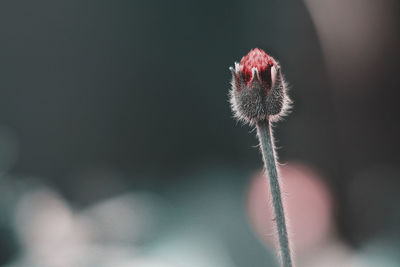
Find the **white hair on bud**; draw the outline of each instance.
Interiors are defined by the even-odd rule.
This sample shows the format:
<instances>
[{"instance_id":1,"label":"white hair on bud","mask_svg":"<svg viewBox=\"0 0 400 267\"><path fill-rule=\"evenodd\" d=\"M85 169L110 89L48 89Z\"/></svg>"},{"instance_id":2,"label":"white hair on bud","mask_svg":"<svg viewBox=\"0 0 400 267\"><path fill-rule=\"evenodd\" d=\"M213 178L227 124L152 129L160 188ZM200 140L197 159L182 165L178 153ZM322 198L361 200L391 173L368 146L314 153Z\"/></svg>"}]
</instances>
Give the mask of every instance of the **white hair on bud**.
<instances>
[{"instance_id":1,"label":"white hair on bud","mask_svg":"<svg viewBox=\"0 0 400 267\"><path fill-rule=\"evenodd\" d=\"M235 71L238 72L240 71L240 67L239 63L236 62L234 63L235 67Z\"/></svg>"},{"instance_id":2,"label":"white hair on bud","mask_svg":"<svg viewBox=\"0 0 400 267\"><path fill-rule=\"evenodd\" d=\"M253 80L255 76L257 79L260 79L258 71L259 70L255 67L253 67L252 70L252 78Z\"/></svg>"},{"instance_id":3,"label":"white hair on bud","mask_svg":"<svg viewBox=\"0 0 400 267\"><path fill-rule=\"evenodd\" d=\"M271 69L271 80L272 84L271 82L271 87L274 87L275 85L276 78L277 74L277 71L275 66L272 66Z\"/></svg>"},{"instance_id":4,"label":"white hair on bud","mask_svg":"<svg viewBox=\"0 0 400 267\"><path fill-rule=\"evenodd\" d=\"M280 86L284 96L282 102L282 109L280 113L276 115L272 115L268 117L271 122L276 122L289 115L293 107L293 102L289 96L289 94L288 96L289 86L281 72L280 66L277 71L277 75L274 77L278 78L278 75L280 75L279 80L280 78L281 82Z\"/></svg>"}]
</instances>

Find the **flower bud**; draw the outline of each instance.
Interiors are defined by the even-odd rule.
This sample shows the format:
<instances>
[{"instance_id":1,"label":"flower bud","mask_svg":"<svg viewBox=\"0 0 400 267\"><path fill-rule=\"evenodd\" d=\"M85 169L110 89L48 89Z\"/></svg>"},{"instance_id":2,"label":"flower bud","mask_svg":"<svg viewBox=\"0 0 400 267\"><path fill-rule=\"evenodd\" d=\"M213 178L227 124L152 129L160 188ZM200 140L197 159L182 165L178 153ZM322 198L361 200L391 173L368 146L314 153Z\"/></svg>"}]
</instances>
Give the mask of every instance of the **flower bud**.
<instances>
[{"instance_id":1,"label":"flower bud","mask_svg":"<svg viewBox=\"0 0 400 267\"><path fill-rule=\"evenodd\" d=\"M230 100L233 111L236 117L249 123L254 124L262 120L276 121L287 112L291 102L286 92L287 88L283 78L279 64L270 56L261 49L255 48L242 58L239 64L235 62L235 67L230 67L232 74L232 89L230 92Z\"/></svg>"}]
</instances>

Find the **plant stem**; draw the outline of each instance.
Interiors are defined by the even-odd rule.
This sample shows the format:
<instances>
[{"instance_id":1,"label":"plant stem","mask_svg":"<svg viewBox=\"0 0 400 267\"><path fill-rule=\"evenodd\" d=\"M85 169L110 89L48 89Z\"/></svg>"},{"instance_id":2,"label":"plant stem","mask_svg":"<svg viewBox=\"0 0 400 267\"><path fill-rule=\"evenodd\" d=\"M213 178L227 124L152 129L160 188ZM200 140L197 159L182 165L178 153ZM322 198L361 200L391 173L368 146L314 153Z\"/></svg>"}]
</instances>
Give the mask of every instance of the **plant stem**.
<instances>
[{"instance_id":1,"label":"plant stem","mask_svg":"<svg viewBox=\"0 0 400 267\"><path fill-rule=\"evenodd\" d=\"M292 262L289 244L286 224L284 210L282 202L281 192L279 183L278 178L277 165L275 155L271 126L268 120L260 121L256 124L257 132L261 147L261 150L265 167L268 173L273 206L275 214L275 218L278 234L282 263L282 267L292 267Z\"/></svg>"}]
</instances>

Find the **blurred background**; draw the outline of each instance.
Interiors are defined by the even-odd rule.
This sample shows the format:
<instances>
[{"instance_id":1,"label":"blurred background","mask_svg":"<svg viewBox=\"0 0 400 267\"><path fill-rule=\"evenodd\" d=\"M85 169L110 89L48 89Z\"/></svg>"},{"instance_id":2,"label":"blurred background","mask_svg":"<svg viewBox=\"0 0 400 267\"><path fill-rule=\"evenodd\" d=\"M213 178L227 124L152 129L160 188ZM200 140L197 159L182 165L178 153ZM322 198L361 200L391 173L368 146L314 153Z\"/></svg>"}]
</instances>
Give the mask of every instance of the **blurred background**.
<instances>
[{"instance_id":1,"label":"blurred background","mask_svg":"<svg viewBox=\"0 0 400 267\"><path fill-rule=\"evenodd\" d=\"M230 75L228 68L254 47L262 48L279 60L290 86L294 107L292 114L276 125L275 133L282 170L283 189L290 223L290 235L298 266L400 266L400 180L399 73L399 3L395 0L214 1L208 0L87 1L69 0L10 1L0 1L0 265L8 267L132 266L145 267L205 267L278 266L267 180L262 175L262 162L253 130L234 121L228 102Z\"/></svg>"}]
</instances>

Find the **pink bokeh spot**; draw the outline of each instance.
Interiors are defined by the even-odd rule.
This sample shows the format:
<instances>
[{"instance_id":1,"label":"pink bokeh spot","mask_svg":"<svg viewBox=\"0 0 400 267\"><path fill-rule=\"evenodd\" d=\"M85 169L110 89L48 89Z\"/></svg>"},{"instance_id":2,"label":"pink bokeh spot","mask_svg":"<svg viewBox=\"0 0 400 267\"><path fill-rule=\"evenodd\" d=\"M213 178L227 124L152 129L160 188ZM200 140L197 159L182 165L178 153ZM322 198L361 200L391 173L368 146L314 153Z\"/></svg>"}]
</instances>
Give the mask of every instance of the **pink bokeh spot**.
<instances>
[{"instance_id":1,"label":"pink bokeh spot","mask_svg":"<svg viewBox=\"0 0 400 267\"><path fill-rule=\"evenodd\" d=\"M332 198L330 192L321 180L321 176L315 171L305 165L298 163L293 163L281 167L280 171L281 177L280 181L288 227L289 236L291 245L297 253L302 253L314 249L325 240L329 237L332 229ZM257 236L264 242L269 245L276 245L274 214L272 208L268 182L265 176L258 174L251 182L249 186L247 203L250 222Z\"/></svg>"}]
</instances>

